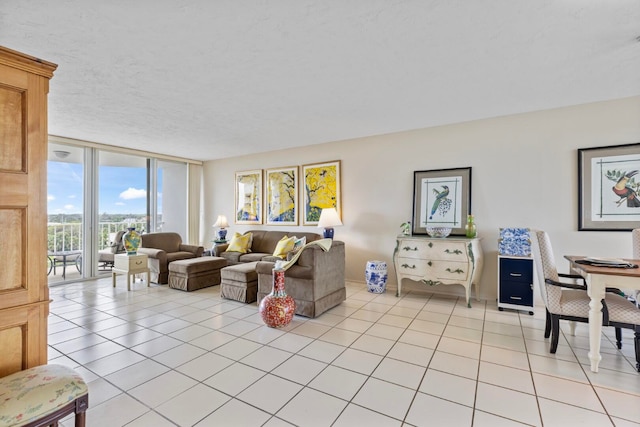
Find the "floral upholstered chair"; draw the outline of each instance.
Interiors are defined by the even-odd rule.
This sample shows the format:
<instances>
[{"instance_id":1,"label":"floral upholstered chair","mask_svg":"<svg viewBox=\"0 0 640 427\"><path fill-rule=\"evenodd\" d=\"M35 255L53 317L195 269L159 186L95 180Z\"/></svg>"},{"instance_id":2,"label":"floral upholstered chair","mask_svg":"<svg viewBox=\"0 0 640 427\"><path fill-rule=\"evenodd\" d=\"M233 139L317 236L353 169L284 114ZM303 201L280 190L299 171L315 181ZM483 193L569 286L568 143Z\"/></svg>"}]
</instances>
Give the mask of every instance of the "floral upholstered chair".
<instances>
[{"instance_id":1,"label":"floral upholstered chair","mask_svg":"<svg viewBox=\"0 0 640 427\"><path fill-rule=\"evenodd\" d=\"M39 366L16 372L7 376L0 378L0 426L43 426L58 425L58 421L70 414L75 413L75 427L85 427L85 416L88 405L88 388L82 377L75 370L63 365L52 364Z\"/></svg>"}]
</instances>

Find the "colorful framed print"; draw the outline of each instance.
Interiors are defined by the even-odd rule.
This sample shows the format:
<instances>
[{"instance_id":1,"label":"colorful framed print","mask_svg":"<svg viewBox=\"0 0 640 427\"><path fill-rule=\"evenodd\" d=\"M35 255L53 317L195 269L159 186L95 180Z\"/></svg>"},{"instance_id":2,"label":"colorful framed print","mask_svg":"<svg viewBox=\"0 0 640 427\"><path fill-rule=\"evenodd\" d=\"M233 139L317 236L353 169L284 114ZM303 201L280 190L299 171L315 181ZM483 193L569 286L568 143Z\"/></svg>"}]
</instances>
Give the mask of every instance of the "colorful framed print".
<instances>
[{"instance_id":1,"label":"colorful framed print","mask_svg":"<svg viewBox=\"0 0 640 427\"><path fill-rule=\"evenodd\" d=\"M640 191L640 143L591 148L578 149L578 231L629 231L638 227L640 219L640 199L638 195Z\"/></svg>"},{"instance_id":2,"label":"colorful framed print","mask_svg":"<svg viewBox=\"0 0 640 427\"><path fill-rule=\"evenodd\" d=\"M465 228L468 216L471 212L471 167L465 168L445 169L414 172L414 193L412 230L413 234L427 234L426 227L450 227L452 235L465 235Z\"/></svg>"},{"instance_id":3,"label":"colorful framed print","mask_svg":"<svg viewBox=\"0 0 640 427\"><path fill-rule=\"evenodd\" d=\"M329 162L305 165L302 166L302 175L304 180L304 184L302 189L304 206L303 215L303 225L317 225L322 209L327 208L336 208L339 216L341 216L341 184L340 179L341 165L340 161L331 161Z\"/></svg>"},{"instance_id":4,"label":"colorful framed print","mask_svg":"<svg viewBox=\"0 0 640 427\"><path fill-rule=\"evenodd\" d=\"M269 225L297 225L298 195L298 167L294 166L266 170L265 175L265 223Z\"/></svg>"},{"instance_id":5,"label":"colorful framed print","mask_svg":"<svg viewBox=\"0 0 640 427\"><path fill-rule=\"evenodd\" d=\"M235 224L262 224L262 169L248 171L236 172L235 177Z\"/></svg>"}]
</instances>

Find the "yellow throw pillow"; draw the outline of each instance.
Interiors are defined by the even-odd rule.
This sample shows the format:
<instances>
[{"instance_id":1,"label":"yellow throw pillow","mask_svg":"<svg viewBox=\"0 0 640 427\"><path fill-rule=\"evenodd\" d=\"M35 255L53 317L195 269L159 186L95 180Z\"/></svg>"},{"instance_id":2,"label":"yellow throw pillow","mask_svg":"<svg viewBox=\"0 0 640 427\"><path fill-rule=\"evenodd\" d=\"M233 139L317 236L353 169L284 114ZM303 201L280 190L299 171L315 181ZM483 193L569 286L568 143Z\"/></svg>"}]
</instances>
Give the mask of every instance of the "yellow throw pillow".
<instances>
[{"instance_id":1,"label":"yellow throw pillow","mask_svg":"<svg viewBox=\"0 0 640 427\"><path fill-rule=\"evenodd\" d=\"M288 252L292 250L294 246L296 238L295 236L290 237L290 238L285 235L278 243L274 252L272 256L278 257L282 259L285 259Z\"/></svg>"},{"instance_id":2,"label":"yellow throw pillow","mask_svg":"<svg viewBox=\"0 0 640 427\"><path fill-rule=\"evenodd\" d=\"M252 233L247 233L243 235L237 232L236 232L232 238L230 243L226 251L229 252L235 252L246 253L250 251L250 246L252 239Z\"/></svg>"}]
</instances>

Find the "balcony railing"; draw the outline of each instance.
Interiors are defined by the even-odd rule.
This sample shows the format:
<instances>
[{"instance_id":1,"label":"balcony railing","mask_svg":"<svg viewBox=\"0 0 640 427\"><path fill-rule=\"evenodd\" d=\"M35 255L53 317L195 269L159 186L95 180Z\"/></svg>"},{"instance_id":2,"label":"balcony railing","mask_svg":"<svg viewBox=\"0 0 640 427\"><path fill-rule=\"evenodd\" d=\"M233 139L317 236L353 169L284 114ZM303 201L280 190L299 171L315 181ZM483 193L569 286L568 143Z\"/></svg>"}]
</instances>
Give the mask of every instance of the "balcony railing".
<instances>
[{"instance_id":1,"label":"balcony railing","mask_svg":"<svg viewBox=\"0 0 640 427\"><path fill-rule=\"evenodd\" d=\"M55 252L81 250L83 249L83 233L82 228L83 224L79 222L73 223L48 223L48 252ZM145 222L128 222L103 222L99 223L98 232L98 241L99 249L103 249L107 247L111 244L110 237L121 230L125 230L129 227L135 227L137 231L144 231L146 226Z\"/></svg>"}]
</instances>

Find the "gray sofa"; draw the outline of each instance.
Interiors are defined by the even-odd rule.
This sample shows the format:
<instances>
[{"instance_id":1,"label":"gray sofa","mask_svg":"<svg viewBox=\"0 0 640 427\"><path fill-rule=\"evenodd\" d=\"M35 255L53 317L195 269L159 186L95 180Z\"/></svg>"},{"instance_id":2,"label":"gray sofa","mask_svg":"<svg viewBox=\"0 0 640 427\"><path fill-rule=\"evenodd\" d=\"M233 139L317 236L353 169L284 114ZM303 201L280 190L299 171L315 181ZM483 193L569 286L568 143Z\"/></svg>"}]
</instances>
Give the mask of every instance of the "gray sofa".
<instances>
[{"instance_id":1,"label":"gray sofa","mask_svg":"<svg viewBox=\"0 0 640 427\"><path fill-rule=\"evenodd\" d=\"M141 234L141 246L138 250L138 253L148 255L148 265L150 269L152 282L160 284L167 284L169 272L168 267L169 263L173 261L198 257L202 256L204 248L200 246L183 244L181 236L177 233L171 232L160 232L156 233Z\"/></svg>"},{"instance_id":2,"label":"gray sofa","mask_svg":"<svg viewBox=\"0 0 640 427\"><path fill-rule=\"evenodd\" d=\"M296 303L296 314L308 317L314 318L333 307L339 304L346 299L345 276L345 247L344 242L334 240L329 251L325 253L319 246L311 246L305 249L296 263L285 272L285 288L287 293L293 297ZM257 261L256 270L258 277L258 305L262 298L271 292L273 284L272 273L277 258L272 256L279 240L286 235L307 238L307 243L323 238L319 234L310 233L256 230L250 230L253 235L253 240L250 253L242 254L235 252L224 252L229 245L217 245L214 249L214 255L225 258L229 265Z\"/></svg>"}]
</instances>

